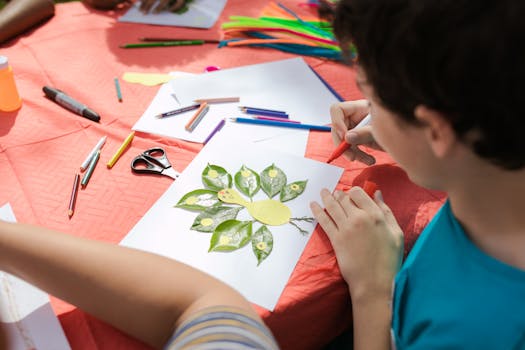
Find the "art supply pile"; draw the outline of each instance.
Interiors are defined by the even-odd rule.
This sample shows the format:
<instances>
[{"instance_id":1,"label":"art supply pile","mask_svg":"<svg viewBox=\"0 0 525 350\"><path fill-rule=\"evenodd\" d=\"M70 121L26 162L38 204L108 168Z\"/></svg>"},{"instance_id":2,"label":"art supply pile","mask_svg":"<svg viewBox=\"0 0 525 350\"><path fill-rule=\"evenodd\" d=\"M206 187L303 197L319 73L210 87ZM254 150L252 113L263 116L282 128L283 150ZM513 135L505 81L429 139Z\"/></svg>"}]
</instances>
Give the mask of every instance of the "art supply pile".
<instances>
[{"instance_id":1,"label":"art supply pile","mask_svg":"<svg viewBox=\"0 0 525 350\"><path fill-rule=\"evenodd\" d=\"M227 39L220 42L220 47L250 46L270 48L301 55L320 57L336 60L342 60L342 53L334 36L331 24L318 18L305 20L298 16L295 12L281 4L272 2L263 12L262 16L257 18L241 16L230 16L230 22L223 23L222 28Z\"/></svg>"}]
</instances>

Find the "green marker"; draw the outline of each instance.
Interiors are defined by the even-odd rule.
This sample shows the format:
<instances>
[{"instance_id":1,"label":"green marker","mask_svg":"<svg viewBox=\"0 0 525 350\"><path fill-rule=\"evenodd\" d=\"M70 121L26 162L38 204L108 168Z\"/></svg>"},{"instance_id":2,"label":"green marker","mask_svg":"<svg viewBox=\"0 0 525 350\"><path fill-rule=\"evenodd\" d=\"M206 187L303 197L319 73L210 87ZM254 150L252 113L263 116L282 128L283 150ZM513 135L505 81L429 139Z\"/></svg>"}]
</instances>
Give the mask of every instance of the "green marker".
<instances>
[{"instance_id":1,"label":"green marker","mask_svg":"<svg viewBox=\"0 0 525 350\"><path fill-rule=\"evenodd\" d=\"M114 82L116 90L117 96L119 102L122 102L122 95L120 86L118 78L114 78Z\"/></svg>"},{"instance_id":2,"label":"green marker","mask_svg":"<svg viewBox=\"0 0 525 350\"><path fill-rule=\"evenodd\" d=\"M100 149L93 157L86 172L83 177L81 183L82 188L86 187L95 168L98 161L100 157Z\"/></svg>"},{"instance_id":3,"label":"green marker","mask_svg":"<svg viewBox=\"0 0 525 350\"><path fill-rule=\"evenodd\" d=\"M135 48L156 47L179 46L197 45L201 45L205 43L205 40L183 40L179 41L175 41L153 42L149 42L135 43L120 45L121 48Z\"/></svg>"}]
</instances>

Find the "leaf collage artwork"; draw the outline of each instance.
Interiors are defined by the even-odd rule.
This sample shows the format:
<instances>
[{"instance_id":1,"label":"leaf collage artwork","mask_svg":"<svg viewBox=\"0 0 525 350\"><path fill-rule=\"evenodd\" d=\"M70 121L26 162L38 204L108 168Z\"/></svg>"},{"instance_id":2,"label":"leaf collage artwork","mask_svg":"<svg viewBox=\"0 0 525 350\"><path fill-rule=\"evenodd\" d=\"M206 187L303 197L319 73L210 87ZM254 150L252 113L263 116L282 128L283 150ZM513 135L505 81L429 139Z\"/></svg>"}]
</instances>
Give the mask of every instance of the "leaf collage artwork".
<instances>
[{"instance_id":1,"label":"leaf collage artwork","mask_svg":"<svg viewBox=\"0 0 525 350\"><path fill-rule=\"evenodd\" d=\"M258 265L266 259L272 251L274 242L269 226L280 226L289 223L294 226L303 234L308 234L296 223L300 221L313 222L313 217L306 217L294 218L290 209L283 203L293 200L302 194L307 184L306 180L287 183L287 176L282 170L273 164L265 168L260 174L244 165L233 176L221 166L208 164L201 174L202 182L206 188L194 190L184 195L174 207L199 212L192 225L191 230L212 234L208 252L229 252L242 248L250 243ZM248 211L253 220L237 220L238 213L244 209ZM253 197L262 189L268 198L254 201ZM258 223L260 225L254 232L254 225ZM278 195L278 200L273 198Z\"/></svg>"}]
</instances>

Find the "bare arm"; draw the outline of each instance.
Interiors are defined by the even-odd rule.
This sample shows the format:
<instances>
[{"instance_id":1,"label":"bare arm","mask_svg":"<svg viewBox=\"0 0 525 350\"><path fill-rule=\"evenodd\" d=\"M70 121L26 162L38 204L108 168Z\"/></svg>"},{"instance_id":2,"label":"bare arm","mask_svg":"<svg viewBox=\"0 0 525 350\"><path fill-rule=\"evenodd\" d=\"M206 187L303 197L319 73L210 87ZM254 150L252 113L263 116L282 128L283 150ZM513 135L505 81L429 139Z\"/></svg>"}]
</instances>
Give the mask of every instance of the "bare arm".
<instances>
[{"instance_id":1,"label":"bare arm","mask_svg":"<svg viewBox=\"0 0 525 350\"><path fill-rule=\"evenodd\" d=\"M188 266L167 258L133 249L115 245L76 237L29 225L7 223L0 221L0 269L20 277L53 295L75 305L131 335L157 348L164 346L176 327L188 314L205 307L215 305L228 305L242 308L258 319L258 316L247 301L239 294L221 282Z\"/></svg>"},{"instance_id":2,"label":"bare arm","mask_svg":"<svg viewBox=\"0 0 525 350\"><path fill-rule=\"evenodd\" d=\"M50 17L54 15L54 4L52 0L11 0L0 12L0 44L13 37L20 34Z\"/></svg>"}]
</instances>

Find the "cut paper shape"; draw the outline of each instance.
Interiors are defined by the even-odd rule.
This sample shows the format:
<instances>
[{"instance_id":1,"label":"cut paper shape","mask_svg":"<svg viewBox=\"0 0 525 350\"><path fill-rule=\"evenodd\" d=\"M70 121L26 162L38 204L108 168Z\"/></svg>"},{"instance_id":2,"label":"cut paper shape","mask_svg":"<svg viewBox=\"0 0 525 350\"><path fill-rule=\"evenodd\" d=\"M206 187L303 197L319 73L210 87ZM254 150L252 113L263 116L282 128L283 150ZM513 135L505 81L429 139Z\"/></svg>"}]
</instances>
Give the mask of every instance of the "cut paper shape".
<instances>
[{"instance_id":1,"label":"cut paper shape","mask_svg":"<svg viewBox=\"0 0 525 350\"><path fill-rule=\"evenodd\" d=\"M183 13L174 13L169 11L165 11L158 13L151 13L145 14L140 11L140 1L138 1L122 16L118 20L121 22L126 22L170 26L176 26L198 28L209 28L213 26L222 12L227 0L193 0L188 6L188 10ZM154 4L153 8L158 5Z\"/></svg>"},{"instance_id":2,"label":"cut paper shape","mask_svg":"<svg viewBox=\"0 0 525 350\"><path fill-rule=\"evenodd\" d=\"M145 73L127 72L123 74L122 79L127 82L132 83L137 83L148 86L153 86L162 84L166 83L171 80L177 77L174 75L167 74Z\"/></svg>"},{"instance_id":3,"label":"cut paper shape","mask_svg":"<svg viewBox=\"0 0 525 350\"><path fill-rule=\"evenodd\" d=\"M262 200L251 202L245 201L237 191L233 189L225 189L218 192L218 197L222 202L232 204L237 204L245 207L253 218L264 224L275 226L283 225L289 222L291 218L291 211L287 206L280 202L272 199Z\"/></svg>"},{"instance_id":4,"label":"cut paper shape","mask_svg":"<svg viewBox=\"0 0 525 350\"><path fill-rule=\"evenodd\" d=\"M235 204L244 207L255 220L263 224L256 232L256 242L252 244L252 250L257 259L258 265L269 256L273 246L273 235L266 225L273 226L280 226L289 223L296 227L304 235L309 233L296 223L302 221L311 223L315 220L311 217L292 218L292 212L288 206L282 203L283 199L287 201L294 199L304 191L307 181L298 181L287 185L287 176L282 170L273 164L267 167L259 174L243 164L238 172L232 177L225 168L217 165L208 164L201 174L202 182L207 188L194 190L183 195L175 207L194 211L202 211L193 223L190 229L201 232L213 232L210 242L209 251L227 252L236 250L245 246L252 240L252 233L254 220L244 221L235 220L241 208L223 206L223 204ZM270 198L253 201L252 198L260 189ZM236 188L251 199L246 201L237 190L231 187L233 177ZM280 194L279 200L272 199L276 194Z\"/></svg>"}]
</instances>

